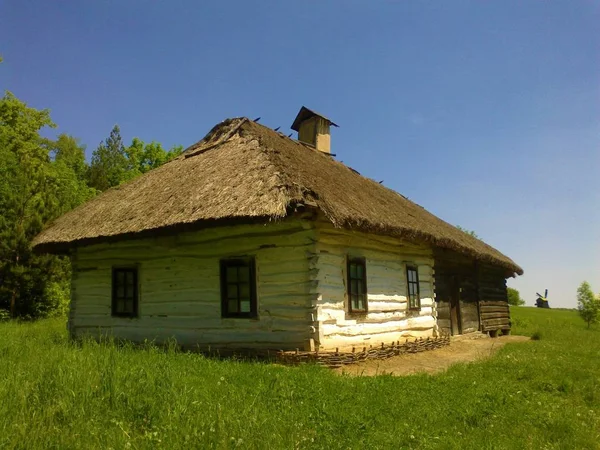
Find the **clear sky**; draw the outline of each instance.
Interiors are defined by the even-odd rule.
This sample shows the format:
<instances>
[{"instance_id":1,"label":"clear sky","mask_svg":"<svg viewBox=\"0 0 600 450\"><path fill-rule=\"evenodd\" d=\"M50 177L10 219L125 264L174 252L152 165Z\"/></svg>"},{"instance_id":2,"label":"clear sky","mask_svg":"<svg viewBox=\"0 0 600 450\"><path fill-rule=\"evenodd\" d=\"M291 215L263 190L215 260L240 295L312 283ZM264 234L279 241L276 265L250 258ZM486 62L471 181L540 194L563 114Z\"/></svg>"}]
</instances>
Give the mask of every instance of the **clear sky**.
<instances>
[{"instance_id":1,"label":"clear sky","mask_svg":"<svg viewBox=\"0 0 600 450\"><path fill-rule=\"evenodd\" d=\"M261 123L287 131L302 104L321 112L342 126L332 131L332 150L342 162L400 192L447 221L472 230L521 265L526 275L508 281L532 305L537 291L548 288L551 306L574 307L576 288L585 279L600 292L600 1L594 1L347 1L259 2L230 0L225 2L114 0L85 1L5 0L0 5L0 89L10 91L35 108L49 108L59 131L74 135L87 145L88 156L117 122L127 142L133 137L186 146L200 139L215 123L232 116L262 117Z\"/></svg>"}]
</instances>

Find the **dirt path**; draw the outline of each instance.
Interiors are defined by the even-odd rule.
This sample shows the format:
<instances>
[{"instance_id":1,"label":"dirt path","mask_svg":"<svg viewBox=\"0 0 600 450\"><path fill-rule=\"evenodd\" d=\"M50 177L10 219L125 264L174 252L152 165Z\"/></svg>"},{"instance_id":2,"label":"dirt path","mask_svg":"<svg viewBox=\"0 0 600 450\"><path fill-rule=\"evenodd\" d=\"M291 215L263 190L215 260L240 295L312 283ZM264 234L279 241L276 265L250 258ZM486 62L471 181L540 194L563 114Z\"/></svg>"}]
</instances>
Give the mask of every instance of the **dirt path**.
<instances>
[{"instance_id":1,"label":"dirt path","mask_svg":"<svg viewBox=\"0 0 600 450\"><path fill-rule=\"evenodd\" d=\"M434 350L412 354L408 354L377 361L368 361L335 369L336 372L359 376L371 376L385 373L399 376L422 372L435 373L444 371L450 366L457 363L475 361L489 357L497 351L507 343L528 341L530 337L520 336L501 336L497 338L491 338L481 335L475 336L461 336L457 338L453 338L449 346Z\"/></svg>"}]
</instances>

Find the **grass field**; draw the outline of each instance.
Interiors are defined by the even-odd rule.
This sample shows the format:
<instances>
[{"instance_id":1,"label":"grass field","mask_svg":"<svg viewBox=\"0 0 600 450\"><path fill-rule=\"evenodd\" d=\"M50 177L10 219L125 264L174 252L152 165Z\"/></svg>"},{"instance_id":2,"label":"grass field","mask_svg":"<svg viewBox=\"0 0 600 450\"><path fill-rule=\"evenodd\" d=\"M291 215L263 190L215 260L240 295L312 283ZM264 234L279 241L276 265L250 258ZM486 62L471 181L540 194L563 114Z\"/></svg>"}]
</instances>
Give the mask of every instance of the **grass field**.
<instances>
[{"instance_id":1,"label":"grass field","mask_svg":"<svg viewBox=\"0 0 600 450\"><path fill-rule=\"evenodd\" d=\"M514 334L539 335L540 340L508 345L486 362L457 365L441 375L359 377L339 376L315 366L292 368L260 363L209 360L198 355L148 348L143 350L89 342L79 345L69 343L62 320L50 320L33 323L0 323L0 448L285 448L423 448L466 449L505 448L509 449L600 448L600 328L587 329L575 312L513 307Z\"/></svg>"}]
</instances>

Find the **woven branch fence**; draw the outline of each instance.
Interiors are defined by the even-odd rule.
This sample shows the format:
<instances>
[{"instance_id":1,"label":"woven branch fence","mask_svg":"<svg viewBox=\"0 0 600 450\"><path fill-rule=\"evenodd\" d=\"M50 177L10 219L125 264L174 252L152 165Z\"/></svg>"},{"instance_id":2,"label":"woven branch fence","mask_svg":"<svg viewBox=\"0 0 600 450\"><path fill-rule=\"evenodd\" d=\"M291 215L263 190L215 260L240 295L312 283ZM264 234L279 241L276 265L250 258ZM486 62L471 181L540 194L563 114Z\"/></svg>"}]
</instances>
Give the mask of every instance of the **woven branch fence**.
<instances>
[{"instance_id":1,"label":"woven branch fence","mask_svg":"<svg viewBox=\"0 0 600 450\"><path fill-rule=\"evenodd\" d=\"M280 352L276 355L277 362L288 364L313 363L327 367L334 368L369 360L383 360L391 357L409 353L415 353L440 348L449 345L450 341L450 335L443 335L439 337L415 340L402 343L398 341L387 345L382 343L379 347L363 347L357 352L355 347L349 352L340 352L336 350L335 352L304 351Z\"/></svg>"}]
</instances>

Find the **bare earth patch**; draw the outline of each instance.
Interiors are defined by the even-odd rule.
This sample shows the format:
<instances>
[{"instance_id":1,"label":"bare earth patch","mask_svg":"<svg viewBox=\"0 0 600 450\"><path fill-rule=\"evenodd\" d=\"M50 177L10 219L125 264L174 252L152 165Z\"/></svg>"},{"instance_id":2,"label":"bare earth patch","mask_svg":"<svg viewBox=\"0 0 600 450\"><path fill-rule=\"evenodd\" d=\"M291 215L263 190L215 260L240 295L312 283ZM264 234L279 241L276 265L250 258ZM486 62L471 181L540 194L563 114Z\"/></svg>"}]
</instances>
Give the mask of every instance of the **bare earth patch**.
<instances>
[{"instance_id":1,"label":"bare earth patch","mask_svg":"<svg viewBox=\"0 0 600 450\"><path fill-rule=\"evenodd\" d=\"M347 374L355 376L371 376L385 374L399 376L408 375L421 372L434 373L442 372L452 365L458 363L475 361L487 358L492 355L507 343L527 341L531 338L524 336L501 336L493 339L481 334L460 336L452 339L449 346L442 348L418 353L401 355L384 360L374 360L346 366L333 370L340 374Z\"/></svg>"}]
</instances>

